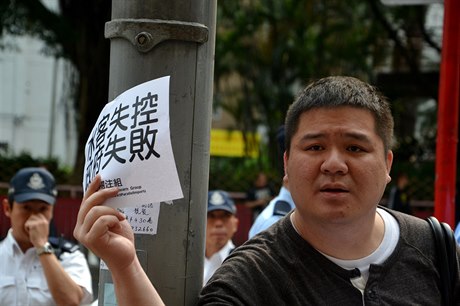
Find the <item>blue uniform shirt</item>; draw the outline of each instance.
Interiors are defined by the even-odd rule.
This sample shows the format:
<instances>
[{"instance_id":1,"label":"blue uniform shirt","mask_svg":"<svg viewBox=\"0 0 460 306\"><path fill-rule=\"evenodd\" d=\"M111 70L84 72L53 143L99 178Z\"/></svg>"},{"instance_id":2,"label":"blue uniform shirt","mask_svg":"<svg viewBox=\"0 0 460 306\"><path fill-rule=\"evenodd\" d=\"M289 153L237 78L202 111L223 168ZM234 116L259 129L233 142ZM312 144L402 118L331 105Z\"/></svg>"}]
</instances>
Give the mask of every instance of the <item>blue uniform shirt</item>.
<instances>
[{"instance_id":1,"label":"blue uniform shirt","mask_svg":"<svg viewBox=\"0 0 460 306\"><path fill-rule=\"evenodd\" d=\"M249 234L249 239L260 232L266 229L283 217L283 215L281 214L274 213L275 207L278 202L282 201L289 204L291 210L295 208L295 206L290 193L285 187L281 187L279 194L273 199L270 202L267 206L259 215L250 229Z\"/></svg>"},{"instance_id":2,"label":"blue uniform shirt","mask_svg":"<svg viewBox=\"0 0 460 306\"><path fill-rule=\"evenodd\" d=\"M459 222L456 227L455 232L454 231L455 238L458 244L460 245L460 222Z\"/></svg>"}]
</instances>

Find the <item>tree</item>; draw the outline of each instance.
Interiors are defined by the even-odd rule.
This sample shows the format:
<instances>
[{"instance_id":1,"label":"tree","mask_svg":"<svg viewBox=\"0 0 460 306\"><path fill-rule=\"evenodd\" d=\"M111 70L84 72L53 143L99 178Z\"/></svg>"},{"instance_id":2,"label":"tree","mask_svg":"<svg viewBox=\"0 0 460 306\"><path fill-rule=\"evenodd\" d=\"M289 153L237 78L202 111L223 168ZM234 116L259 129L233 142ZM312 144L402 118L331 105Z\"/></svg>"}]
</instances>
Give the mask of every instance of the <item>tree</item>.
<instances>
[{"instance_id":1,"label":"tree","mask_svg":"<svg viewBox=\"0 0 460 306\"><path fill-rule=\"evenodd\" d=\"M390 94L390 100L400 104L394 107L396 117L408 114L401 97L422 92L426 96L437 98L437 82L426 82L425 74L421 72L421 48L426 45L440 53L440 49L425 26L426 6L385 7L377 0L327 0L245 0L241 1L218 1L218 11L215 68L215 106L224 108L235 118L236 126L227 127L240 129L246 132L255 132L260 125L268 128L268 155L272 168L276 169L278 158L275 134L297 92L309 81L326 75L339 74L353 75L382 86L383 91ZM109 58L109 40L104 38L104 23L110 20L110 0L83 1L79 0L59 0L60 13L50 10L38 0L9 0L0 3L0 31L18 35L27 33L44 39L55 56L65 57L72 62L78 73L75 84L75 105L78 115L77 119L79 137L78 152L84 151L85 142L103 106L107 103ZM392 69L405 74L412 87L403 82L381 83L377 73L379 67L388 66L388 58ZM75 182L80 182L84 159L80 152L75 166ZM429 135L433 135L433 129L426 129Z\"/></svg>"},{"instance_id":2,"label":"tree","mask_svg":"<svg viewBox=\"0 0 460 306\"><path fill-rule=\"evenodd\" d=\"M22 35L26 34L43 39L48 47L47 51L57 57L61 57L70 61L76 69L73 97L77 114L78 149L77 160L74 168L73 183L81 183L84 161L84 149L86 141L101 110L108 101L109 53L110 41L104 38L104 32L105 22L110 21L111 0L79 1L59 0L59 12L54 11L46 6L40 1L34 0L12 0L0 2L0 33L7 33L15 35Z\"/></svg>"},{"instance_id":3,"label":"tree","mask_svg":"<svg viewBox=\"0 0 460 306\"><path fill-rule=\"evenodd\" d=\"M285 0L251 0L242 2L226 1L220 2L218 9L218 27L216 49L216 103L232 114L241 130L255 132L258 126L262 125L268 128L268 138L272 162L277 160L276 153L275 134L278 127L282 124L287 109L297 92L310 80L333 74L348 74L367 79L372 78L372 68L383 59L386 42L376 34L381 32L379 25L371 21L369 7L363 1L335 1L301 0L297 1Z\"/></svg>"},{"instance_id":4,"label":"tree","mask_svg":"<svg viewBox=\"0 0 460 306\"><path fill-rule=\"evenodd\" d=\"M412 82L421 88L430 88L422 77L420 56L423 41L440 53L440 48L433 41L425 26L426 7L414 6L391 8L383 6L379 0L360 1L356 0L345 1L335 0L326 1L318 0L249 0L245 1L221 1L218 8L215 79L216 93L215 103L233 115L238 128L248 132L255 132L260 125L268 128L269 151L272 163L277 164L275 133L295 95L309 81L328 75L341 74L356 76L377 85L377 68L388 66L388 59L394 59L394 63L389 66L397 71L407 71Z\"/></svg>"}]
</instances>

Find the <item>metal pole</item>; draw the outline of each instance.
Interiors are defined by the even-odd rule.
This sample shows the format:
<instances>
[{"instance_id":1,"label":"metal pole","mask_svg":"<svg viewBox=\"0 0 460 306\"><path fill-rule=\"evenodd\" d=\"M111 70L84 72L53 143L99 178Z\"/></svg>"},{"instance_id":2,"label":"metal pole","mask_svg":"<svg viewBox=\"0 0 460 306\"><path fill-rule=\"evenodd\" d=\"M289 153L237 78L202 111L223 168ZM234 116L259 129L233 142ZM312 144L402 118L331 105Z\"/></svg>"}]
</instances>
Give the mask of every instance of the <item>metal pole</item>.
<instances>
[{"instance_id":1,"label":"metal pole","mask_svg":"<svg viewBox=\"0 0 460 306\"><path fill-rule=\"evenodd\" d=\"M458 21L460 18L460 1L456 0L445 0L444 5L444 18L443 33L442 56L440 75L438 111L438 125L436 149L435 204L435 216L439 219L448 223L453 229L455 226L455 209L457 153L458 133L458 120L460 85L460 24Z\"/></svg>"},{"instance_id":2,"label":"metal pole","mask_svg":"<svg viewBox=\"0 0 460 306\"><path fill-rule=\"evenodd\" d=\"M55 133L55 124L56 110L57 88L57 83L58 63L58 59L53 57L52 85L51 92L51 100L50 123L49 131L48 146L48 150L47 154L48 158L52 158L53 154L54 143Z\"/></svg>"},{"instance_id":3,"label":"metal pole","mask_svg":"<svg viewBox=\"0 0 460 306\"><path fill-rule=\"evenodd\" d=\"M154 0L130 1L112 0L112 20L106 24L105 36L111 39L109 101L124 91L143 82L167 75L171 76L170 82L170 126L171 140L179 177L184 195L183 199L175 200L173 205L161 204L157 235L136 235L136 247L139 258L150 279L167 305L195 305L202 285L205 231L205 223L209 168L209 145L211 118L216 12L216 0L172 0L168 1ZM112 281L109 270L100 270L99 291L99 305L104 305L105 294Z\"/></svg>"}]
</instances>

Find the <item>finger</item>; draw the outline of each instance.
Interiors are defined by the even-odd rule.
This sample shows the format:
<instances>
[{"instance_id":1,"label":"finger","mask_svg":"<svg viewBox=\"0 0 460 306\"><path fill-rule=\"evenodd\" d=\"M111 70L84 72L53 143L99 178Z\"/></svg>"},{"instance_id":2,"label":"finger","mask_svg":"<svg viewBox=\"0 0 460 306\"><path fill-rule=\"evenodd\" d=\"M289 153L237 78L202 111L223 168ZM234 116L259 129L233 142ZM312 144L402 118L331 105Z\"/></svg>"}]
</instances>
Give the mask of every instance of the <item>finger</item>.
<instances>
[{"instance_id":1,"label":"finger","mask_svg":"<svg viewBox=\"0 0 460 306\"><path fill-rule=\"evenodd\" d=\"M120 222L120 221L116 216L112 215L103 215L103 216L97 219L96 221L89 230L85 236L86 236L87 240L91 238L94 239L98 239L103 236L109 232L111 228L118 227Z\"/></svg>"},{"instance_id":2,"label":"finger","mask_svg":"<svg viewBox=\"0 0 460 306\"><path fill-rule=\"evenodd\" d=\"M32 226L33 226L36 219L37 218L33 215L30 215L27 219L25 223L24 222L24 227L29 231Z\"/></svg>"},{"instance_id":3,"label":"finger","mask_svg":"<svg viewBox=\"0 0 460 306\"><path fill-rule=\"evenodd\" d=\"M87 233L82 236L80 241L85 245L91 249L95 251L100 249L102 251L106 249L112 238L119 236L122 229L122 222L116 216L112 215L104 215L96 220L96 221Z\"/></svg>"},{"instance_id":4,"label":"finger","mask_svg":"<svg viewBox=\"0 0 460 306\"><path fill-rule=\"evenodd\" d=\"M79 211L77 217L77 225L81 223L83 221L84 217L89 209L86 208L87 204L87 200L89 196L90 196L99 189L101 178L99 174L97 174L93 179L93 180L88 186L88 187L83 196Z\"/></svg>"},{"instance_id":5,"label":"finger","mask_svg":"<svg viewBox=\"0 0 460 306\"><path fill-rule=\"evenodd\" d=\"M34 213L32 214L31 214L29 218L28 219L28 220L37 222L40 221L48 223L48 221L46 217L41 213Z\"/></svg>"},{"instance_id":6,"label":"finger","mask_svg":"<svg viewBox=\"0 0 460 306\"><path fill-rule=\"evenodd\" d=\"M85 232L81 232L81 235L76 235L79 241L88 248L95 252L100 248L105 248L107 243L104 239L109 239L105 236L109 235L108 228L113 225L119 220L114 216L107 215L100 218L89 230Z\"/></svg>"},{"instance_id":7,"label":"finger","mask_svg":"<svg viewBox=\"0 0 460 306\"><path fill-rule=\"evenodd\" d=\"M91 229L98 219L107 216L114 216L120 221L124 220L125 216L117 210L111 207L105 206L94 206L86 215L83 221L80 226L75 228L75 232L78 232L76 238L80 237L91 230Z\"/></svg>"},{"instance_id":8,"label":"finger","mask_svg":"<svg viewBox=\"0 0 460 306\"><path fill-rule=\"evenodd\" d=\"M88 186L87 190L86 190L82 201L85 201L87 198L88 197L99 189L101 181L101 176L102 175L98 174L93 178L93 180Z\"/></svg>"},{"instance_id":9,"label":"finger","mask_svg":"<svg viewBox=\"0 0 460 306\"><path fill-rule=\"evenodd\" d=\"M99 173L94 179L89 186L87 191L84 196L78 213L77 220L77 225L80 225L84 220L86 215L91 208L97 205L101 205L103 203L108 199L114 196L118 193L118 188L114 187L115 188L99 189L101 179Z\"/></svg>"}]
</instances>

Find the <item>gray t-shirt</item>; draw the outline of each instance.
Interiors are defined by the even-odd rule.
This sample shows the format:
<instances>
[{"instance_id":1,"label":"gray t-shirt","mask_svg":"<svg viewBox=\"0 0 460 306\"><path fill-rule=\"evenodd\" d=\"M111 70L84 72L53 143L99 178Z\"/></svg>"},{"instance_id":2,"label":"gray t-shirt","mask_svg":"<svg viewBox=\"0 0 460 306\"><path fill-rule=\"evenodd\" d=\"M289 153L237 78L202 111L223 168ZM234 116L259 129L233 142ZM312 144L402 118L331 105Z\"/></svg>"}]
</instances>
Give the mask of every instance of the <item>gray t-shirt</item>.
<instances>
[{"instance_id":1,"label":"gray t-shirt","mask_svg":"<svg viewBox=\"0 0 460 306\"><path fill-rule=\"evenodd\" d=\"M440 280L436 266L433 236L428 223L424 220L389 210L398 222L400 229L400 238L394 251L382 265L371 265L368 280L363 294L351 284L350 279L356 277L357 270L345 270L329 260L298 235L291 223L288 215L268 230L248 241L233 252L216 272L202 291L197 305L341 305L389 305L441 305ZM457 270L457 280L455 285L456 299L460 299L459 274Z\"/></svg>"}]
</instances>

